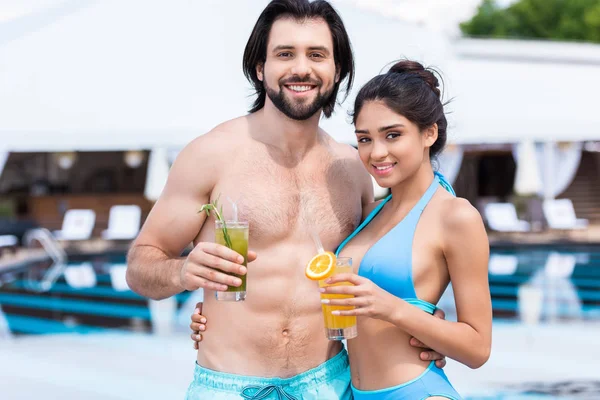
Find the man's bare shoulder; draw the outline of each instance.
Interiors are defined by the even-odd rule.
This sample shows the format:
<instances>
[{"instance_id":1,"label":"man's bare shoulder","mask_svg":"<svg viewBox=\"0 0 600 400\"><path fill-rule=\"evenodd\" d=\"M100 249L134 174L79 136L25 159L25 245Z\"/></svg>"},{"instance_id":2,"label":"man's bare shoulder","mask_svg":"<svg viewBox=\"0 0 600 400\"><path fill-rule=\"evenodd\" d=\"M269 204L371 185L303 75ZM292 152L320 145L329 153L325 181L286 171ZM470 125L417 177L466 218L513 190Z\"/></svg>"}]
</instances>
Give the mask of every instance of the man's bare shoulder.
<instances>
[{"instance_id":1,"label":"man's bare shoulder","mask_svg":"<svg viewBox=\"0 0 600 400\"><path fill-rule=\"evenodd\" d=\"M371 177L365 168L359 156L358 151L356 148L349 144L337 142L330 136L325 133L325 136L328 141L328 145L335 157L342 160L347 173L353 177L354 181L358 183L358 187L361 193L361 199L363 206L365 206L373 201L373 186Z\"/></svg>"},{"instance_id":2,"label":"man's bare shoulder","mask_svg":"<svg viewBox=\"0 0 600 400\"><path fill-rule=\"evenodd\" d=\"M328 134L322 131L329 147L337 157L351 159L360 161L358 156L358 152L356 148L349 144L336 141Z\"/></svg>"},{"instance_id":3,"label":"man's bare shoulder","mask_svg":"<svg viewBox=\"0 0 600 400\"><path fill-rule=\"evenodd\" d=\"M184 147L179 154L178 159L185 161L195 161L203 163L208 163L220 158L227 153L232 154L230 153L242 145L248 133L247 122L245 122L245 117L240 117L220 124L209 131L195 138Z\"/></svg>"},{"instance_id":4,"label":"man's bare shoulder","mask_svg":"<svg viewBox=\"0 0 600 400\"><path fill-rule=\"evenodd\" d=\"M243 145L246 131L242 129L244 125L243 117L218 125L210 131L197 137L190 142L180 151L171 168L169 176L170 186L186 186L195 187L201 185L204 189L212 187L218 179L219 173L219 163L225 156L230 155Z\"/></svg>"},{"instance_id":5,"label":"man's bare shoulder","mask_svg":"<svg viewBox=\"0 0 600 400\"><path fill-rule=\"evenodd\" d=\"M331 136L324 132L322 132L328 147L335 157L336 158L343 159L351 162L351 164L358 166L362 165L358 154L358 150L353 146L349 144L336 141Z\"/></svg>"},{"instance_id":6,"label":"man's bare shoulder","mask_svg":"<svg viewBox=\"0 0 600 400\"><path fill-rule=\"evenodd\" d=\"M227 140L238 140L243 137L247 137L250 129L250 121L249 116L242 116L237 118L223 122L212 129L209 133L211 134L223 136Z\"/></svg>"}]
</instances>

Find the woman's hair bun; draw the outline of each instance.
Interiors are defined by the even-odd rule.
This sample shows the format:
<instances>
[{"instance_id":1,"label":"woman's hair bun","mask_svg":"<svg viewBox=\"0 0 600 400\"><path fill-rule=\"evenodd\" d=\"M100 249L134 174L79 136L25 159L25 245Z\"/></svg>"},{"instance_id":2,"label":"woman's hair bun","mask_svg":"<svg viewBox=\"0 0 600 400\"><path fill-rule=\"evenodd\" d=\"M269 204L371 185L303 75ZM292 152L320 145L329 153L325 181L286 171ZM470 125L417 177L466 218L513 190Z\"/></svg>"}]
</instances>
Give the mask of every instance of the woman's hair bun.
<instances>
[{"instance_id":1,"label":"woman's hair bun","mask_svg":"<svg viewBox=\"0 0 600 400\"><path fill-rule=\"evenodd\" d=\"M439 82L437 78L434 73L427 69L421 64L419 62L408 60L404 60L396 62L389 70L387 74L398 74L409 75L407 74L415 75L421 78L434 92L441 99L441 93L439 87Z\"/></svg>"}]
</instances>

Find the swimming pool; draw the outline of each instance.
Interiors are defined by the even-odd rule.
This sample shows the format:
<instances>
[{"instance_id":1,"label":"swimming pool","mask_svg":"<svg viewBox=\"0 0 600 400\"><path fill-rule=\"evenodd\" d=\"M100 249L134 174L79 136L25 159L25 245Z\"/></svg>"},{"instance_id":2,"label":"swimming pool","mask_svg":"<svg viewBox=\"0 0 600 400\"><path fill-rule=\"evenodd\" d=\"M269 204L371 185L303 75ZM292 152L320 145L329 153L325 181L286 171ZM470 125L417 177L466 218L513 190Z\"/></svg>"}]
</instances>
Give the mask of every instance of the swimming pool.
<instances>
[{"instance_id":1,"label":"swimming pool","mask_svg":"<svg viewBox=\"0 0 600 400\"><path fill-rule=\"evenodd\" d=\"M49 263L36 263L18 271L0 275L0 327L14 335L56 333L80 333L107 331L152 332L154 319L164 311L190 314L195 299L187 292L175 296L169 305L157 311L156 304L165 302L151 302L128 289L125 280L125 257L121 254L100 254L86 257L72 257L66 270L46 292L40 291L37 287L48 269ZM523 306L525 296L540 303L534 310L538 321L600 320L600 246L578 246L528 247L503 246L493 248L490 255L489 279L495 321L519 321L520 316L519 305ZM451 288L441 300L440 305L451 317L455 314ZM186 320L183 314L177 318ZM525 294L523 288L529 289Z\"/></svg>"},{"instance_id":2,"label":"swimming pool","mask_svg":"<svg viewBox=\"0 0 600 400\"><path fill-rule=\"evenodd\" d=\"M39 284L48 271L48 263L31 264L17 271L0 275L0 340L4 335L28 340L13 340L17 347L10 354L10 347L4 347L5 371L12 372L21 363L17 376L30 377L30 360L46 365L54 365L57 371L69 367L72 373L83 374L80 360L95 359L85 381L92 382L100 374L113 384L113 389L100 384L88 387L95 393L113 393L117 387L130 389L133 381L143 385L134 389L139 393L147 387L147 398L166 398L185 388L190 378L193 353L189 339L189 315L197 300L196 293L184 293L162 302L150 301L130 291L125 282L125 259L123 254L99 254L85 257L71 257L68 267L47 292L39 291ZM469 400L584 398L600 398L600 381L588 375L581 377L581 371L595 371L594 356L551 352L577 333L577 341L588 342L597 336L585 322L600 323L600 246L556 246L534 247L496 246L491 251L489 278L494 312L495 336L492 357L486 367L473 371L453 363L446 368L460 392ZM524 297L524 293L540 303L534 310L536 326L521 323L519 310ZM132 380L139 362L156 371L163 367L164 380ZM439 302L450 318L455 317L451 288ZM48 376L51 391L58 382L65 385L73 380L57 372ZM13 384L15 394L24 392L18 380ZM111 376L117 358L120 372ZM52 345L53 353L47 353L46 341ZM73 383L73 393L82 389ZM27 348L32 355L30 359L25 353ZM569 378L564 371L572 371ZM176 335L163 334L175 331Z\"/></svg>"},{"instance_id":3,"label":"swimming pool","mask_svg":"<svg viewBox=\"0 0 600 400\"><path fill-rule=\"evenodd\" d=\"M49 270L50 262L36 263L16 271L0 275L0 329L4 326L4 335L48 334L65 333L132 332L153 332L153 326L164 312L165 306L156 307L157 304L167 304L170 312L177 312L190 297L189 291L182 293L165 302L155 302L142 297L130 290L125 282L125 256L121 254L106 254L81 257L72 257L64 271L46 292L41 290L40 286Z\"/></svg>"},{"instance_id":4,"label":"swimming pool","mask_svg":"<svg viewBox=\"0 0 600 400\"><path fill-rule=\"evenodd\" d=\"M524 248L516 248L511 246L495 247L490 254L489 281L495 320L507 319L511 320L519 318L519 312L524 313L533 312L541 322L556 322L578 320L600 320L600 246L571 246L564 245ZM525 301L532 303L539 302L538 309L530 303L530 311Z\"/></svg>"}]
</instances>

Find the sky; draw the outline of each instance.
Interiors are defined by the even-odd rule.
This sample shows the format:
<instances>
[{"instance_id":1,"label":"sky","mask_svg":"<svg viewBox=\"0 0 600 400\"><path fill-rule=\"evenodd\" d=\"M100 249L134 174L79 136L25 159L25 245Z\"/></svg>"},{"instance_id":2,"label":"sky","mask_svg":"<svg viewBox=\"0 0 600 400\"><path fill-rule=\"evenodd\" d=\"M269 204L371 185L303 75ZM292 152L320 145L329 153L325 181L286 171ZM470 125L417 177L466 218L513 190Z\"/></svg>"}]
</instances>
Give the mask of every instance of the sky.
<instances>
[{"instance_id":1,"label":"sky","mask_svg":"<svg viewBox=\"0 0 600 400\"><path fill-rule=\"evenodd\" d=\"M0 0L0 22L1 22L13 19L47 7L61 3L61 0Z\"/></svg>"},{"instance_id":2,"label":"sky","mask_svg":"<svg viewBox=\"0 0 600 400\"><path fill-rule=\"evenodd\" d=\"M423 24L435 30L441 30L453 34L458 34L458 23L467 20L475 11L482 0L331 0L333 4L353 4L359 8L371 10L403 20L407 20L419 24ZM65 0L0 0L0 23L6 21L65 2ZM508 5L516 0L496 0L499 5Z\"/></svg>"},{"instance_id":3,"label":"sky","mask_svg":"<svg viewBox=\"0 0 600 400\"><path fill-rule=\"evenodd\" d=\"M476 11L482 0L333 0L334 3L340 3L353 4L360 8L368 9L389 16L419 24L424 25L433 30L443 31L451 35L459 35L459 23L470 19ZM517 0L495 0L498 5L506 7Z\"/></svg>"}]
</instances>

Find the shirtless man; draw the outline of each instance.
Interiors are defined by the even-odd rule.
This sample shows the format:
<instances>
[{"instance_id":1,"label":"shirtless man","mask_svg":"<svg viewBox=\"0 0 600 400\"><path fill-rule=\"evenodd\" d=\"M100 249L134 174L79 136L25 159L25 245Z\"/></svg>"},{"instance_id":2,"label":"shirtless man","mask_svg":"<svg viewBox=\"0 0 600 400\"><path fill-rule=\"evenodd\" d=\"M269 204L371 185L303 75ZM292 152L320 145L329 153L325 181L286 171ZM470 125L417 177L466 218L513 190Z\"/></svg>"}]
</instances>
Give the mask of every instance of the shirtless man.
<instances>
[{"instance_id":1,"label":"shirtless man","mask_svg":"<svg viewBox=\"0 0 600 400\"><path fill-rule=\"evenodd\" d=\"M163 299L186 290L205 289L205 302L203 313L210 322L210 332L205 335L197 359L195 378L188 391L188 398L240 399L276 391L282 399L287 395L300 399L345 399L351 396L347 356L342 343L325 339L319 295L312 282L304 277L304 265L316 252L309 230L315 227L326 250L333 250L361 222L363 206L373 201L371 180L351 146L337 143L318 126L321 113L331 116L341 83L350 90L354 67L350 42L340 17L326 1L274 0L265 9L257 21L244 53L244 72L257 91L257 98L248 115L224 123L193 141L184 148L173 165L165 189L149 215L128 256L127 282L134 292L155 299ZM240 200L240 218L250 222L251 263L245 302L216 302L214 292L242 282L229 273L246 274L239 254L214 243L214 222L198 211L201 205L212 201L220 195ZM191 241L195 246L186 258L180 254Z\"/></svg>"}]
</instances>

